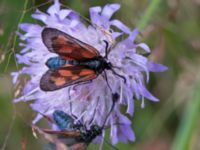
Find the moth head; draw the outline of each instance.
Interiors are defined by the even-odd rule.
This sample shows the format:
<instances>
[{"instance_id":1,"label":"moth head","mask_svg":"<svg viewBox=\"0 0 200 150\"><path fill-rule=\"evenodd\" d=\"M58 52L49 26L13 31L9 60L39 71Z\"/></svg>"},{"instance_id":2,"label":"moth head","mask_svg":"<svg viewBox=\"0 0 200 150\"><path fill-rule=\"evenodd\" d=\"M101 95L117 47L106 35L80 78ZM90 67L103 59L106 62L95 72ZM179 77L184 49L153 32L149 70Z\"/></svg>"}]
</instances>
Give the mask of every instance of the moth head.
<instances>
[{"instance_id":1,"label":"moth head","mask_svg":"<svg viewBox=\"0 0 200 150\"><path fill-rule=\"evenodd\" d=\"M96 125L92 125L91 128L92 131L96 133L96 135L100 135L102 132L102 128L100 126Z\"/></svg>"},{"instance_id":2,"label":"moth head","mask_svg":"<svg viewBox=\"0 0 200 150\"><path fill-rule=\"evenodd\" d=\"M109 70L110 69L113 67L112 63L107 61L105 64L105 68Z\"/></svg>"}]
</instances>

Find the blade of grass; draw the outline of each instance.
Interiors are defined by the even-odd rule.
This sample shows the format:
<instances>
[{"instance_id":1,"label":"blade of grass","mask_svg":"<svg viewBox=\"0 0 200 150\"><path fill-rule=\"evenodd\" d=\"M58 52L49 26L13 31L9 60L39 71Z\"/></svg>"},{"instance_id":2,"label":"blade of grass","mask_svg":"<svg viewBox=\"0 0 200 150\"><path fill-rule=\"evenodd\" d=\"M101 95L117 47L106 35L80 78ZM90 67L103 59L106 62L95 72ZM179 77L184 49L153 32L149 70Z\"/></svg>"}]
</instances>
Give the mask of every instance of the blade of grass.
<instances>
[{"instance_id":1,"label":"blade of grass","mask_svg":"<svg viewBox=\"0 0 200 150\"><path fill-rule=\"evenodd\" d=\"M5 67L4 72L6 71L9 65L10 61L12 55L14 54L14 56L15 56L15 49L17 41L18 36L19 35L15 34L13 41L13 45L11 49L11 51L8 56L7 61L7 63ZM20 17L17 27L16 34L17 32L18 33L20 29L19 30L19 26L23 21L23 19L25 15L26 11L23 11ZM28 6L28 0L25 0L24 3L23 10L26 10ZM13 58L15 58L15 61L17 69L18 69L18 64L16 58L16 57Z\"/></svg>"},{"instance_id":2,"label":"blade of grass","mask_svg":"<svg viewBox=\"0 0 200 150\"><path fill-rule=\"evenodd\" d=\"M193 95L190 101L188 101L188 105L186 105L185 112L182 119L181 120L179 127L176 134L174 142L172 146L172 150L188 150L192 139L193 133L195 132L199 119L200 101L200 75L197 81L196 86L197 87L195 87Z\"/></svg>"},{"instance_id":3,"label":"blade of grass","mask_svg":"<svg viewBox=\"0 0 200 150\"><path fill-rule=\"evenodd\" d=\"M155 14L156 11L159 6L159 5L161 1L162 0L151 0L150 4L147 8L143 16L142 15L142 19L139 21L138 26L139 30L142 31L146 26L152 17L154 13Z\"/></svg>"}]
</instances>

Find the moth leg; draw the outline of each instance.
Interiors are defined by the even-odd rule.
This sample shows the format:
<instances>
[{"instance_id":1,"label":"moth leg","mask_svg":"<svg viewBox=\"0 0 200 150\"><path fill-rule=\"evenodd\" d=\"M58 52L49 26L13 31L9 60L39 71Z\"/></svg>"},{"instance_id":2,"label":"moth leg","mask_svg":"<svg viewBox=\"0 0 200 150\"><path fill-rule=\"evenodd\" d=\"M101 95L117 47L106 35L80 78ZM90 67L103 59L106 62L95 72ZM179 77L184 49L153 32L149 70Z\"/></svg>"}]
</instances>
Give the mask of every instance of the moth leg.
<instances>
[{"instance_id":1,"label":"moth leg","mask_svg":"<svg viewBox=\"0 0 200 150\"><path fill-rule=\"evenodd\" d=\"M111 69L111 70L113 74L118 76L119 77L124 80L124 83L126 83L126 78L123 76L117 73L116 73L114 69Z\"/></svg>"},{"instance_id":2,"label":"moth leg","mask_svg":"<svg viewBox=\"0 0 200 150\"><path fill-rule=\"evenodd\" d=\"M72 102L70 100L70 114L73 118L77 120L79 118L77 116L73 114L72 109ZM81 122L82 121L78 120L78 123L81 124Z\"/></svg>"}]
</instances>

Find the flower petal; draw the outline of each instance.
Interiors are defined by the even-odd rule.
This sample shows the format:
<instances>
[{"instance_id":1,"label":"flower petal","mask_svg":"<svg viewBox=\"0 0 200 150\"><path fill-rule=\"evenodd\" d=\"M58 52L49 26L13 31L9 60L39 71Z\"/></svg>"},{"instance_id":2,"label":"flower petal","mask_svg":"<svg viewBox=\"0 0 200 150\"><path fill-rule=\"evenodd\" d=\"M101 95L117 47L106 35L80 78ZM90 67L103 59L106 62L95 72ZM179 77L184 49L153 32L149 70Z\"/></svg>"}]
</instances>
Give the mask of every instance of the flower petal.
<instances>
[{"instance_id":1,"label":"flower petal","mask_svg":"<svg viewBox=\"0 0 200 150\"><path fill-rule=\"evenodd\" d=\"M46 11L52 16L56 14L60 11L60 4L58 0L54 0L54 4L50 7L48 7L50 8Z\"/></svg>"},{"instance_id":2,"label":"flower petal","mask_svg":"<svg viewBox=\"0 0 200 150\"><path fill-rule=\"evenodd\" d=\"M148 67L149 71L154 72L163 72L169 69L168 68L168 67L165 66L161 64L156 63L152 61L151 61L149 62L148 63Z\"/></svg>"},{"instance_id":3,"label":"flower petal","mask_svg":"<svg viewBox=\"0 0 200 150\"><path fill-rule=\"evenodd\" d=\"M99 14L101 11L102 10L101 7L93 7L89 9L90 15L90 16L92 23L97 24L98 24L99 20L101 16Z\"/></svg>"},{"instance_id":4,"label":"flower petal","mask_svg":"<svg viewBox=\"0 0 200 150\"><path fill-rule=\"evenodd\" d=\"M119 11L120 5L118 4L109 4L107 5L103 8L102 13L101 15L104 16L108 17L106 18L109 19L112 17L113 13L115 13L118 9Z\"/></svg>"},{"instance_id":5,"label":"flower petal","mask_svg":"<svg viewBox=\"0 0 200 150\"><path fill-rule=\"evenodd\" d=\"M148 53L152 52L151 51L149 47L144 43L139 43L141 44L137 44L136 46L141 48L147 52Z\"/></svg>"},{"instance_id":6,"label":"flower petal","mask_svg":"<svg viewBox=\"0 0 200 150\"><path fill-rule=\"evenodd\" d=\"M127 34L131 34L129 33L131 32L129 28L120 21L118 20L113 20L109 22L112 23L110 24L118 28L122 31Z\"/></svg>"}]
</instances>

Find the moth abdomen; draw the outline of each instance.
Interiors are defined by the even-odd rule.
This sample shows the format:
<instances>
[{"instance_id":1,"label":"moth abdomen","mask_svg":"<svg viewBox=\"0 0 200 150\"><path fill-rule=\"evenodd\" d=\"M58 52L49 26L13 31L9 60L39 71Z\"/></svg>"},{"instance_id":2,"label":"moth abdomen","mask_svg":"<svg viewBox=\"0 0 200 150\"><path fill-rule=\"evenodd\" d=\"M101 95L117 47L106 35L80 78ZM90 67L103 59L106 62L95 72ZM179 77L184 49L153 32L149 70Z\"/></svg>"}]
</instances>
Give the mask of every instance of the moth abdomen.
<instances>
[{"instance_id":1,"label":"moth abdomen","mask_svg":"<svg viewBox=\"0 0 200 150\"><path fill-rule=\"evenodd\" d=\"M65 65L66 64L66 60L58 56L59 57L53 57L48 59L46 63L47 67L51 69L56 69L61 67Z\"/></svg>"}]
</instances>

